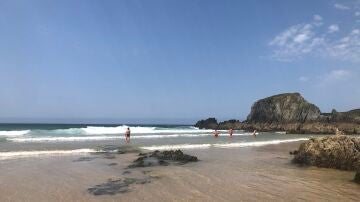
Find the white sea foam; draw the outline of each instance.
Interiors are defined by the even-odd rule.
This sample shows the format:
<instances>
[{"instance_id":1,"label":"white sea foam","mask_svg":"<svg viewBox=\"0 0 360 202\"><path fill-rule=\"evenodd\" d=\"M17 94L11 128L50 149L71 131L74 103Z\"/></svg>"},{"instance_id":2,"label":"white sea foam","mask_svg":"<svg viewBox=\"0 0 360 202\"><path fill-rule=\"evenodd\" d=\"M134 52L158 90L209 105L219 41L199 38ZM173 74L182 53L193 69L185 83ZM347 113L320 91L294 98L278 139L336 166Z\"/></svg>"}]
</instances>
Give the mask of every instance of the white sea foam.
<instances>
[{"instance_id":1,"label":"white sea foam","mask_svg":"<svg viewBox=\"0 0 360 202\"><path fill-rule=\"evenodd\" d=\"M159 150L178 149L206 149L211 147L220 148L230 148L251 147L263 146L267 145L278 144L284 143L293 142L304 140L308 140L308 138L298 138L298 139L278 140L263 141L245 142L234 143L214 144L190 144L170 145L157 145L141 147L142 149L151 150Z\"/></svg>"},{"instance_id":2,"label":"white sea foam","mask_svg":"<svg viewBox=\"0 0 360 202\"><path fill-rule=\"evenodd\" d=\"M121 136L110 136L98 135L96 136L81 136L53 137L49 136L45 137L20 137L8 138L9 141L16 142L62 142L83 141L92 141L111 140L122 139L125 137ZM202 134L168 134L146 135L133 135L132 134L131 139L148 139L169 138L180 138L187 137L191 138L202 137L211 136L213 135L208 133L204 133ZM248 133L241 133L237 134L233 134L233 136L249 136L252 134ZM220 134L220 136L226 137L230 135L226 134Z\"/></svg>"},{"instance_id":3,"label":"white sea foam","mask_svg":"<svg viewBox=\"0 0 360 202\"><path fill-rule=\"evenodd\" d=\"M123 134L126 130L128 127L130 128L132 134L150 134L157 133L155 134L174 133L198 133L211 132L211 130L199 129L194 127L184 128L168 128L146 127L139 126L133 127L129 127L130 126L122 125L124 126L110 127L96 127L90 126L85 128L81 128L81 130L90 135L111 134Z\"/></svg>"},{"instance_id":4,"label":"white sea foam","mask_svg":"<svg viewBox=\"0 0 360 202\"><path fill-rule=\"evenodd\" d=\"M55 129L53 130L30 130L8 131L0 131L0 136L11 137L21 136L27 134L37 136L35 135L48 136L56 136L60 137L65 135L69 136L88 135L92 135L96 136L101 135L117 135L124 134L126 130L129 126L125 125L113 127L97 126L90 126L82 128ZM195 127L179 127L169 128L155 127L135 126L131 127L130 125L131 134L195 134L210 133L214 130L203 129L199 129ZM227 135L227 130L218 130L223 134L220 135Z\"/></svg>"},{"instance_id":5,"label":"white sea foam","mask_svg":"<svg viewBox=\"0 0 360 202\"><path fill-rule=\"evenodd\" d=\"M119 139L124 137L114 136L85 136L87 137L82 136L80 137L30 137L12 138L8 138L7 140L14 142L64 142L83 141L91 141L108 140Z\"/></svg>"},{"instance_id":6,"label":"white sea foam","mask_svg":"<svg viewBox=\"0 0 360 202\"><path fill-rule=\"evenodd\" d=\"M11 159L23 158L30 157L47 156L51 156L70 155L75 155L92 153L96 153L97 151L93 149L77 149L73 150L56 150L36 151L24 151L4 152L0 152L0 160Z\"/></svg>"},{"instance_id":7,"label":"white sea foam","mask_svg":"<svg viewBox=\"0 0 360 202\"><path fill-rule=\"evenodd\" d=\"M177 133L182 133L186 134L193 133L202 133L211 132L212 130L203 129L199 129L195 127L183 127L167 128L155 127L135 126L131 126L124 125L120 126L113 127L97 126L89 126L82 128L57 129L53 130L41 130L33 131L39 133L45 134L47 133L53 135L60 135L64 134L69 135L73 134L74 135L106 135L123 134L129 126L132 134L154 134Z\"/></svg>"},{"instance_id":8,"label":"white sea foam","mask_svg":"<svg viewBox=\"0 0 360 202\"><path fill-rule=\"evenodd\" d=\"M152 150L163 150L180 149L205 149L211 147L211 144L182 144L180 145L166 145L150 146L140 147L141 149Z\"/></svg>"},{"instance_id":9,"label":"white sea foam","mask_svg":"<svg viewBox=\"0 0 360 202\"><path fill-rule=\"evenodd\" d=\"M21 130L17 131L0 131L0 136L9 137L23 136L24 135L30 132L30 130Z\"/></svg>"},{"instance_id":10,"label":"white sea foam","mask_svg":"<svg viewBox=\"0 0 360 202\"><path fill-rule=\"evenodd\" d=\"M300 138L296 139L280 140L258 141L250 142L248 142L233 143L223 144L213 144L214 147L222 148L247 147L254 147L268 145L285 143L292 142L300 141L304 140L308 140L308 138Z\"/></svg>"}]
</instances>

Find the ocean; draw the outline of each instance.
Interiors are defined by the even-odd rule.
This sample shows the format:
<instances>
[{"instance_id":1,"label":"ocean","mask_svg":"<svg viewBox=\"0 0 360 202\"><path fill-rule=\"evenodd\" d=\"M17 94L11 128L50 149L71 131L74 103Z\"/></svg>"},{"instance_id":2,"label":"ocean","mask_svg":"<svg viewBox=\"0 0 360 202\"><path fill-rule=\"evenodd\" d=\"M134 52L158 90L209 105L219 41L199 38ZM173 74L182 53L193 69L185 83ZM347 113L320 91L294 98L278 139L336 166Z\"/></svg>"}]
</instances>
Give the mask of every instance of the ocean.
<instances>
[{"instance_id":1,"label":"ocean","mask_svg":"<svg viewBox=\"0 0 360 202\"><path fill-rule=\"evenodd\" d=\"M0 160L48 155L65 155L101 152L97 147L107 145L126 145L124 138L124 132L128 126L131 131L131 141L129 145L143 149L150 150L181 149L199 149L222 148L252 147L304 140L308 139L311 135L288 135L283 132L263 133L258 133L255 139L251 133L239 130L234 132L232 137L230 137L227 130L220 130L220 136L216 138L212 135L213 130L200 129L187 125L128 125L120 124L116 125L84 124L0 124Z\"/></svg>"}]
</instances>

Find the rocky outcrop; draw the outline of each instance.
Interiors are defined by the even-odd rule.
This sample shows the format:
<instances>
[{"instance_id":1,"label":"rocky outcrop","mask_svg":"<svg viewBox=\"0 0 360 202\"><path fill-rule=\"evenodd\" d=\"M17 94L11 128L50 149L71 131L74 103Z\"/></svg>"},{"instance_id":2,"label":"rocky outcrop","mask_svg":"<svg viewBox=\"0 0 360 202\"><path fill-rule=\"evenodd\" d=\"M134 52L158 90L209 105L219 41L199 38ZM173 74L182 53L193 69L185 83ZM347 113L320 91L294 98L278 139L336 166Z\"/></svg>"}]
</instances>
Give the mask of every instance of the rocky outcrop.
<instances>
[{"instance_id":1,"label":"rocky outcrop","mask_svg":"<svg viewBox=\"0 0 360 202\"><path fill-rule=\"evenodd\" d=\"M360 109L356 109L345 112L337 112L334 108L331 113L323 113L322 116L325 121L333 123L335 122L340 123L360 123Z\"/></svg>"},{"instance_id":2,"label":"rocky outcrop","mask_svg":"<svg viewBox=\"0 0 360 202\"><path fill-rule=\"evenodd\" d=\"M360 140L359 138L344 136L346 135L333 135L335 136L330 136L318 138L313 138L305 142L300 145L299 149L294 157L293 162L298 164L305 165L311 165L319 167L334 168L344 170L355 170L359 168L360 164Z\"/></svg>"},{"instance_id":3,"label":"rocky outcrop","mask_svg":"<svg viewBox=\"0 0 360 202\"><path fill-rule=\"evenodd\" d=\"M197 157L185 154L180 150L158 151L157 149L156 151L147 153L141 153L139 158L134 161L129 167L130 168L142 167L161 166L166 166L170 164L185 164L190 162L194 162L198 161Z\"/></svg>"},{"instance_id":4,"label":"rocky outcrop","mask_svg":"<svg viewBox=\"0 0 360 202\"><path fill-rule=\"evenodd\" d=\"M259 131L285 131L289 134L334 134L337 128L347 134L360 134L360 124L354 123L339 123L317 122L307 122L305 123L243 123L240 129L248 131L258 130ZM222 125L219 125L219 128L222 129Z\"/></svg>"},{"instance_id":5,"label":"rocky outcrop","mask_svg":"<svg viewBox=\"0 0 360 202\"><path fill-rule=\"evenodd\" d=\"M194 126L200 129L217 129L218 127L218 123L216 119L214 118L209 118L205 120L201 120L197 122Z\"/></svg>"},{"instance_id":6,"label":"rocky outcrop","mask_svg":"<svg viewBox=\"0 0 360 202\"><path fill-rule=\"evenodd\" d=\"M243 126L243 125L239 120L231 119L233 120L223 121L225 122L220 122L218 125L218 129L226 130L233 129L242 128Z\"/></svg>"},{"instance_id":7,"label":"rocky outcrop","mask_svg":"<svg viewBox=\"0 0 360 202\"><path fill-rule=\"evenodd\" d=\"M266 98L259 100L252 105L251 111L247 118L246 122L251 123L292 123L294 122L299 123L303 123L309 121L314 121L320 119L320 109L316 106L308 102L298 93L288 93L276 95Z\"/></svg>"},{"instance_id":8,"label":"rocky outcrop","mask_svg":"<svg viewBox=\"0 0 360 202\"><path fill-rule=\"evenodd\" d=\"M321 113L318 107L308 102L298 93L286 93L273 96L256 101L253 105L250 113L245 121L241 122L237 120L232 120L221 122L218 125L216 118L211 118L197 122L195 126L199 128L212 129L231 129L251 131L255 130L262 131L285 131L288 133L303 134L307 133L314 134L334 134L337 127L338 128L347 134L360 134L360 109L353 110L346 112L338 112L334 110L330 113Z\"/></svg>"},{"instance_id":9,"label":"rocky outcrop","mask_svg":"<svg viewBox=\"0 0 360 202\"><path fill-rule=\"evenodd\" d=\"M360 183L360 140L359 138L344 136L346 135L336 135L319 138L313 138L301 144L298 151L291 152L290 154L294 154L293 163L304 165L310 165L319 167L330 168L334 168L344 170L352 170L357 171L355 175L354 180L356 183Z\"/></svg>"}]
</instances>

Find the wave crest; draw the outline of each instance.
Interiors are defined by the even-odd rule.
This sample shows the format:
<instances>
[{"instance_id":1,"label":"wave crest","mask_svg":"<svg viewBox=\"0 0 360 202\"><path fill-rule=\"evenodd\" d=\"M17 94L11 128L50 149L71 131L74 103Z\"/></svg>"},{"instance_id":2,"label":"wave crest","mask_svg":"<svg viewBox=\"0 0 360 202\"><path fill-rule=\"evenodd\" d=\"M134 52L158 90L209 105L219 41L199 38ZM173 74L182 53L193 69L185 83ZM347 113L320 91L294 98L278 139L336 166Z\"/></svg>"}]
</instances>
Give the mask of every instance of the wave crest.
<instances>
[{"instance_id":1,"label":"wave crest","mask_svg":"<svg viewBox=\"0 0 360 202\"><path fill-rule=\"evenodd\" d=\"M206 149L211 147L218 148L230 148L251 147L264 146L266 145L279 144L283 143L300 141L304 140L308 140L308 138L299 138L297 139L277 140L263 141L245 142L233 143L213 144L191 144L171 145L156 145L140 147L140 148L148 150L159 150L178 149Z\"/></svg>"},{"instance_id":2,"label":"wave crest","mask_svg":"<svg viewBox=\"0 0 360 202\"><path fill-rule=\"evenodd\" d=\"M18 131L0 131L0 136L9 137L23 136L24 135L30 132L30 130L22 130Z\"/></svg>"},{"instance_id":3,"label":"wave crest","mask_svg":"<svg viewBox=\"0 0 360 202\"><path fill-rule=\"evenodd\" d=\"M66 155L76 155L92 153L96 153L97 151L93 149L77 149L73 150L55 150L35 151L25 151L5 152L0 152L0 160L13 159L31 157L43 156Z\"/></svg>"}]
</instances>

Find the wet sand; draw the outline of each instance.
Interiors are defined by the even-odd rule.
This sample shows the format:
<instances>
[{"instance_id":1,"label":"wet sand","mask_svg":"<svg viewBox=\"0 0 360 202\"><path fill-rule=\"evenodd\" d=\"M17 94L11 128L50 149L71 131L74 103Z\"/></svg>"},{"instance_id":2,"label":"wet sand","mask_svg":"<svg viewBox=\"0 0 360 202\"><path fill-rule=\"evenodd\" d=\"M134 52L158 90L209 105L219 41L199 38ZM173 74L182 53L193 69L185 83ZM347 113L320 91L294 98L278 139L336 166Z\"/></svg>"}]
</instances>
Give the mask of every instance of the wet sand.
<instances>
[{"instance_id":1,"label":"wet sand","mask_svg":"<svg viewBox=\"0 0 360 202\"><path fill-rule=\"evenodd\" d=\"M313 167L299 167L290 163L291 157L288 152L297 148L300 142L257 147L239 148L226 149L214 148L203 150L185 150L185 153L197 156L201 161L180 166L151 167L147 168L125 169L137 157L135 153L108 156L100 155L40 157L8 160L0 161L0 201L357 201L360 197L360 186L352 182L354 172L341 171L330 169L321 169ZM96 186L100 187L119 186L118 192L109 190L108 194L98 195L91 194L88 189Z\"/></svg>"}]
</instances>

